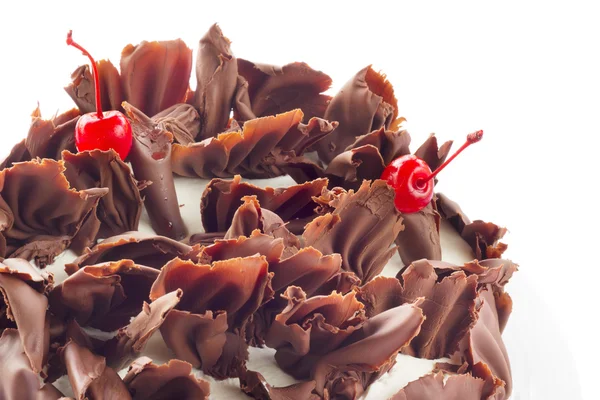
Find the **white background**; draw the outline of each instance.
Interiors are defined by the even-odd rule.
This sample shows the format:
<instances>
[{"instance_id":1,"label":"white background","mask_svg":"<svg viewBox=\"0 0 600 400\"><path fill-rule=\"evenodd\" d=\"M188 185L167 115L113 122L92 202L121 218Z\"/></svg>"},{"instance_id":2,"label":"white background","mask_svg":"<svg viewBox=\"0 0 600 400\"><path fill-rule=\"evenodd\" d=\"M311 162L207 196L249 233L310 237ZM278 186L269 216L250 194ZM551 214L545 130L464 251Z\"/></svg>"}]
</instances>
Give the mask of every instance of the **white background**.
<instances>
[{"instance_id":1,"label":"white background","mask_svg":"<svg viewBox=\"0 0 600 400\"><path fill-rule=\"evenodd\" d=\"M419 143L432 131L441 139L462 141L467 132L484 128L484 141L468 150L440 179L439 189L458 201L471 218L493 221L510 228L508 257L521 264L519 293L514 293L516 312L526 309L528 313L508 323L514 331L522 330L524 341L535 341L535 361L526 366L549 387L576 399L580 384L585 399L597 399L598 312L598 182L600 86L600 13L589 4L574 2L457 2L406 4L399 2L380 3L374 1L335 3L301 1L264 3L256 2L180 2L170 0L161 4L125 2L65 3L0 2L0 158L5 156L14 143L26 135L30 113L39 101L45 117L73 106L63 89L75 67L87 62L77 50L65 46L66 31L74 29L74 38L89 49L97 59L109 57L118 65L120 50L126 43L182 37L195 50L197 41L214 21L233 42L233 52L239 57L276 64L304 61L334 78L334 91L367 63L385 72L394 84L400 109L415 143ZM532 391L521 399L541 398ZM577 372L570 361L573 354Z\"/></svg>"}]
</instances>

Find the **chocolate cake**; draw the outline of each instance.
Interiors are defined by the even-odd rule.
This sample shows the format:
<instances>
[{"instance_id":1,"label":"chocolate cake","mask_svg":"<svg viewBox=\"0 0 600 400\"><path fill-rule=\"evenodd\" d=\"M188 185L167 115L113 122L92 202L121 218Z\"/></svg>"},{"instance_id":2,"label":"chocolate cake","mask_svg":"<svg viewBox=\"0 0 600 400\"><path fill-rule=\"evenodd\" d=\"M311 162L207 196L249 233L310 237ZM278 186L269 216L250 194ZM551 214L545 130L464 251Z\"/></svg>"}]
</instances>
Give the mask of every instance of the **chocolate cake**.
<instances>
[{"instance_id":1,"label":"chocolate cake","mask_svg":"<svg viewBox=\"0 0 600 400\"><path fill-rule=\"evenodd\" d=\"M401 118L393 86L383 74L368 66L354 74L336 95L330 96L331 77L299 61L280 67L236 58L220 28L214 24L200 41L196 61L182 39L125 46L118 69L106 59L97 63L102 109L123 112L132 129L131 151L124 161L115 149L81 150L75 137L79 118L96 110L96 91L89 66L77 67L65 89L77 107L46 121L36 110L26 139L17 143L0 167L0 383L0 399L247 399L496 399L509 399L512 389L510 362L502 338L513 304L504 287L519 266L502 256L508 246L501 241L507 230L491 222L470 220L458 204L439 192L417 212L399 212L395 188L380 177L394 159L413 154L435 171L448 157L453 143L438 144L435 135L414 146ZM196 73L197 87L190 88L190 74Z\"/></svg>"}]
</instances>

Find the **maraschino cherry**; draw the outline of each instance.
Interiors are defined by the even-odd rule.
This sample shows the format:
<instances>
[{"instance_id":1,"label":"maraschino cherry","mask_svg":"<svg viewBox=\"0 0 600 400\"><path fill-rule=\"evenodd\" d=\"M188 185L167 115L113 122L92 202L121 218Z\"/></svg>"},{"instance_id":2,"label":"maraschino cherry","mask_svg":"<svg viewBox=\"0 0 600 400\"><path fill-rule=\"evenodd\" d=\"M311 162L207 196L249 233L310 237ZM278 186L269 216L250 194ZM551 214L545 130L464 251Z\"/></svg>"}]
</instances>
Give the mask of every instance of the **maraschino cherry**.
<instances>
[{"instance_id":1,"label":"maraschino cherry","mask_svg":"<svg viewBox=\"0 0 600 400\"><path fill-rule=\"evenodd\" d=\"M481 140L484 132L480 130L468 135L465 143L449 158L433 172L431 170L425 161L413 155L408 155L400 157L392 161L385 169L381 176L381 180L385 180L395 189L395 204L398 210L403 213L412 213L417 212L425 207L431 202L433 195L434 177L442 170L459 154L470 145Z\"/></svg>"},{"instance_id":2,"label":"maraschino cherry","mask_svg":"<svg viewBox=\"0 0 600 400\"><path fill-rule=\"evenodd\" d=\"M99 78L96 62L86 50L72 39L72 31L68 31L66 43L82 51L83 54L89 58L92 66L95 91L96 113L90 113L82 115L76 124L75 133L76 146L79 151L92 150L96 149L105 150L113 149L118 153L122 160L125 160L132 146L132 131L130 123L122 113L118 111L114 111L102 112Z\"/></svg>"}]
</instances>

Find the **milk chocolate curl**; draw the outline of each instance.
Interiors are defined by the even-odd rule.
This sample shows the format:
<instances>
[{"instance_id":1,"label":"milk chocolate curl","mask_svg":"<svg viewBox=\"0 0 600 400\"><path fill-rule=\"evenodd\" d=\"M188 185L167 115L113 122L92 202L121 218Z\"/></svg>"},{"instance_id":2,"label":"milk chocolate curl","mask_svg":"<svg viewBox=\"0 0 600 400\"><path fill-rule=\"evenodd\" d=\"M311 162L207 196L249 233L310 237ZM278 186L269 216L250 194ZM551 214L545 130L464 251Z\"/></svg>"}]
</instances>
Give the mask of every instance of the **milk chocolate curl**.
<instances>
[{"instance_id":1,"label":"milk chocolate curl","mask_svg":"<svg viewBox=\"0 0 600 400\"><path fill-rule=\"evenodd\" d=\"M172 133L176 142L185 145L194 142L195 138L198 134L200 129L200 118L198 113L192 105L186 104L176 104L153 116L152 120L162 127L165 130Z\"/></svg>"},{"instance_id":2,"label":"milk chocolate curl","mask_svg":"<svg viewBox=\"0 0 600 400\"><path fill-rule=\"evenodd\" d=\"M71 75L71 83L65 87L65 90L75 103L82 114L96 112L95 91L94 81L89 65L82 65L75 70ZM101 106L104 111L121 109L121 104L124 99L119 72L109 60L100 60L96 64L98 70L101 98L102 102Z\"/></svg>"},{"instance_id":3,"label":"milk chocolate curl","mask_svg":"<svg viewBox=\"0 0 600 400\"><path fill-rule=\"evenodd\" d=\"M285 387L272 387L259 372L244 369L243 373L240 374L240 387L244 393L253 398L259 400L318 400L321 398L313 393L315 386L315 381L302 382Z\"/></svg>"},{"instance_id":4,"label":"milk chocolate curl","mask_svg":"<svg viewBox=\"0 0 600 400\"><path fill-rule=\"evenodd\" d=\"M443 373L439 372L434 374L429 374L422 377L415 381L411 382L388 400L425 400L432 399L455 400L479 400L487 397L484 396L484 381L469 374L452 375L445 381Z\"/></svg>"},{"instance_id":5,"label":"milk chocolate curl","mask_svg":"<svg viewBox=\"0 0 600 400\"><path fill-rule=\"evenodd\" d=\"M171 156L172 134L163 129L139 110L124 101L123 106L132 123L133 137L133 143L129 157L135 176L138 180L153 182L145 191L145 198L144 203L149 215L152 227L157 233L178 240L184 238L187 233L185 225L182 219L173 180L171 165Z\"/></svg>"}]
</instances>

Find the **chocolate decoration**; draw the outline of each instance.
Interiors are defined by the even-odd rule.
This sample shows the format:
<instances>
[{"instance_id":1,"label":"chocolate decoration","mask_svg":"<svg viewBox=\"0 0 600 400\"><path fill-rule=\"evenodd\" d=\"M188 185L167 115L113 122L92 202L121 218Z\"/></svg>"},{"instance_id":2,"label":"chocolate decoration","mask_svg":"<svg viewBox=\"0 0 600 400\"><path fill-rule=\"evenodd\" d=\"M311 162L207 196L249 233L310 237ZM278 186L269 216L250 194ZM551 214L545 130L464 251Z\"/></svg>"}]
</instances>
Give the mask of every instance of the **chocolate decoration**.
<instances>
[{"instance_id":1,"label":"chocolate decoration","mask_svg":"<svg viewBox=\"0 0 600 400\"><path fill-rule=\"evenodd\" d=\"M167 262L177 257L184 259L193 258L194 255L193 248L185 244L163 236L145 234L137 231L134 231L108 238L104 240L77 258L71 263L65 265L65 271L71 275L84 266L97 264L125 259L130 259L136 264L158 269L162 268Z\"/></svg>"},{"instance_id":2,"label":"chocolate decoration","mask_svg":"<svg viewBox=\"0 0 600 400\"><path fill-rule=\"evenodd\" d=\"M443 373L427 374L415 381L411 382L388 400L427 400L432 399L455 400L480 400L484 398L483 388L484 384L484 380L468 375L452 375L445 381Z\"/></svg>"},{"instance_id":3,"label":"chocolate decoration","mask_svg":"<svg viewBox=\"0 0 600 400\"><path fill-rule=\"evenodd\" d=\"M128 324L131 318L141 311L144 303L148 298L149 291L159 273L156 269L134 264L132 260L125 260L83 267L54 288L49 296L51 309L55 315L65 318L72 317L82 326L90 326L105 331L113 331Z\"/></svg>"},{"instance_id":4,"label":"chocolate decoration","mask_svg":"<svg viewBox=\"0 0 600 400\"><path fill-rule=\"evenodd\" d=\"M341 153L360 136L381 128L396 130L404 118L397 119L398 113L397 103L392 86L383 74L376 72L369 66L360 71L344 85L340 91L331 100L325 113L324 118L331 121L338 121L340 125L336 131L319 142L314 147L317 151L321 160L328 163L336 156Z\"/></svg>"},{"instance_id":5,"label":"chocolate decoration","mask_svg":"<svg viewBox=\"0 0 600 400\"><path fill-rule=\"evenodd\" d=\"M355 331L361 327L366 319L363 309L363 304L358 301L354 292L344 295L334 292L326 296L316 296L308 298L301 288L294 286L289 286L282 297L287 301L287 305L283 311L277 315L266 337L266 345L276 349L275 359L282 370L298 379L308 379L317 361L328 353L340 347L345 340Z\"/></svg>"},{"instance_id":6,"label":"chocolate decoration","mask_svg":"<svg viewBox=\"0 0 600 400\"><path fill-rule=\"evenodd\" d=\"M506 234L507 229L492 223L478 220L472 222L464 213L458 204L440 192L437 197L437 206L442 217L448 220L465 241L470 245L474 252L477 259L482 260L488 258L499 258L508 246L498 241Z\"/></svg>"},{"instance_id":7,"label":"chocolate decoration","mask_svg":"<svg viewBox=\"0 0 600 400\"><path fill-rule=\"evenodd\" d=\"M434 199L425 207L418 212L402 214L405 229L399 233L395 241L399 254L404 265L407 266L420 259L437 260L442 260L442 253L439 230L441 217L437 211L434 194Z\"/></svg>"},{"instance_id":8,"label":"chocolate decoration","mask_svg":"<svg viewBox=\"0 0 600 400\"><path fill-rule=\"evenodd\" d=\"M30 362L23 348L23 345L19 337L19 332L15 329L4 329L0 338L0 377L0 398L5 399L26 399L49 400L55 400L63 398L63 394L50 384L41 385L38 375L31 368Z\"/></svg>"},{"instance_id":9,"label":"chocolate decoration","mask_svg":"<svg viewBox=\"0 0 600 400\"><path fill-rule=\"evenodd\" d=\"M139 180L151 182L153 183L146 189L144 203L150 219L152 227L157 234L166 236L178 240L183 239L187 234L186 228L182 219L173 180L171 165L171 154L172 135L150 119L145 114L128 103L124 102L123 106L131 122L133 133L133 143L129 157L135 177Z\"/></svg>"},{"instance_id":10,"label":"chocolate decoration","mask_svg":"<svg viewBox=\"0 0 600 400\"><path fill-rule=\"evenodd\" d=\"M55 257L68 247L88 218L95 218L96 208L101 196L107 193L107 189L95 189L79 191L71 189L63 173L65 169L63 162L46 159L42 160L36 159L31 161L17 164L0 172L0 256L33 259L41 268L52 263ZM91 242L97 232L91 230L87 241Z\"/></svg>"},{"instance_id":11,"label":"chocolate decoration","mask_svg":"<svg viewBox=\"0 0 600 400\"><path fill-rule=\"evenodd\" d=\"M452 141L447 141L438 147L437 137L432 133L425 142L415 151L414 155L419 158L424 160L432 171L436 170L446 159L453 143Z\"/></svg>"},{"instance_id":12,"label":"chocolate decoration","mask_svg":"<svg viewBox=\"0 0 600 400\"><path fill-rule=\"evenodd\" d=\"M185 102L187 92L189 88L189 81L192 65L192 50L180 39L167 41L155 41L151 42L143 41L138 45L134 46L129 44L122 51L120 65L122 85L124 96L128 103L147 115L154 115L176 104Z\"/></svg>"},{"instance_id":13,"label":"chocolate decoration","mask_svg":"<svg viewBox=\"0 0 600 400\"><path fill-rule=\"evenodd\" d=\"M249 396L255 399L260 400L318 400L321 398L312 392L315 387L315 381L302 382L285 387L273 387L267 383L263 375L258 372L249 370L245 370L240 375L240 389Z\"/></svg>"},{"instance_id":14,"label":"chocolate decoration","mask_svg":"<svg viewBox=\"0 0 600 400\"><path fill-rule=\"evenodd\" d=\"M250 103L249 92L249 85L247 80L243 77L238 75L235 95L233 103L234 119L230 120L230 126L232 121L236 121L236 125L237 124L236 120L245 121L257 118L257 117L252 110L252 107Z\"/></svg>"},{"instance_id":15,"label":"chocolate decoration","mask_svg":"<svg viewBox=\"0 0 600 400\"><path fill-rule=\"evenodd\" d=\"M327 398L341 398L354 399L360 397L371 384L390 369L395 364L397 354L410 343L413 338L419 334L423 322L425 318L419 306L419 301L390 309L367 320L360 329L354 331L339 348L321 357L314 368L312 375L316 382L316 393Z\"/></svg>"},{"instance_id":16,"label":"chocolate decoration","mask_svg":"<svg viewBox=\"0 0 600 400\"><path fill-rule=\"evenodd\" d=\"M183 176L204 178L229 177L240 174L247 178L268 178L278 176L283 174L276 164L274 154L282 151L300 155L312 144L333 131L338 124L314 117L305 124L301 122L304 114L301 110L296 109L285 113L251 120L245 122L241 131L225 132L197 143L192 143L185 146L174 144L172 160L173 170L176 174Z\"/></svg>"},{"instance_id":17,"label":"chocolate decoration","mask_svg":"<svg viewBox=\"0 0 600 400\"><path fill-rule=\"evenodd\" d=\"M395 250L389 246L404 227L402 223L403 219L394 204L394 191L385 181L377 180L372 183L368 181L364 181L358 191L350 191L340 194L334 206L335 211L316 218L306 226L303 237L306 246L311 246L319 250L324 254L339 253L342 257L342 268L347 271L353 271L364 284L379 274Z\"/></svg>"},{"instance_id":18,"label":"chocolate decoration","mask_svg":"<svg viewBox=\"0 0 600 400\"><path fill-rule=\"evenodd\" d=\"M249 101L252 107L252 112L259 117L278 114L298 108L305 112L305 120L315 117L322 118L324 114L331 97L321 94L330 88L332 81L330 77L324 73L313 69L305 63L297 62L280 67L271 65L254 63L243 59L237 60L239 74L247 80L248 86ZM241 121L245 118L235 117Z\"/></svg>"},{"instance_id":19,"label":"chocolate decoration","mask_svg":"<svg viewBox=\"0 0 600 400\"><path fill-rule=\"evenodd\" d=\"M153 116L151 119L165 130L172 133L176 142L185 145L194 142L194 141L200 130L200 117L194 106L187 104L176 104Z\"/></svg>"},{"instance_id":20,"label":"chocolate decoration","mask_svg":"<svg viewBox=\"0 0 600 400\"><path fill-rule=\"evenodd\" d=\"M76 109L72 109L52 118L48 120L41 119L41 112L39 106L32 114L32 121L25 143L30 159L37 158L49 158L60 161L62 150L75 151L75 141L74 134L76 124L79 118L80 112Z\"/></svg>"},{"instance_id":21,"label":"chocolate decoration","mask_svg":"<svg viewBox=\"0 0 600 400\"><path fill-rule=\"evenodd\" d=\"M25 146L26 139L23 139L14 146L11 150L9 154L0 164L0 171L8 167L12 167L16 163L30 160L32 158L27 149L26 144Z\"/></svg>"},{"instance_id":22,"label":"chocolate decoration","mask_svg":"<svg viewBox=\"0 0 600 400\"><path fill-rule=\"evenodd\" d=\"M230 49L230 40L224 36L219 26L214 24L200 41L196 62L196 69L197 87L195 92L194 105L199 110L201 125L199 139L214 137L225 130L230 114L237 85L238 68L236 60Z\"/></svg>"},{"instance_id":23,"label":"chocolate decoration","mask_svg":"<svg viewBox=\"0 0 600 400\"><path fill-rule=\"evenodd\" d=\"M106 366L105 359L92 353L87 347L83 346L72 340L69 340L66 345L59 349L58 353L66 366L70 383L77 400L127 400L132 398L123 382L114 370Z\"/></svg>"},{"instance_id":24,"label":"chocolate decoration","mask_svg":"<svg viewBox=\"0 0 600 400\"><path fill-rule=\"evenodd\" d=\"M71 83L65 87L65 91L73 100L82 114L96 112L95 88L94 83L93 76L88 65L82 65L75 70L71 75ZM98 70L102 107L103 111L112 110L120 110L122 101L124 100L121 84L121 79L119 73L112 63L108 60L100 60L96 64Z\"/></svg>"},{"instance_id":25,"label":"chocolate decoration","mask_svg":"<svg viewBox=\"0 0 600 400\"><path fill-rule=\"evenodd\" d=\"M204 400L209 398L210 392L210 386L208 382L200 378L195 377L193 373L191 364L175 359L169 361L165 364L159 365L154 364L150 358L146 357L141 357L132 363L124 379L124 381L132 395L132 400L157 400L168 399L191 400Z\"/></svg>"},{"instance_id":26,"label":"chocolate decoration","mask_svg":"<svg viewBox=\"0 0 600 400\"><path fill-rule=\"evenodd\" d=\"M370 145L377 148L386 166L390 162L399 157L410 154L409 146L411 142L411 136L406 130L398 131L391 131L384 128L380 128L362 136L357 137L355 141L346 149L346 151L358 148L366 145Z\"/></svg>"},{"instance_id":27,"label":"chocolate decoration","mask_svg":"<svg viewBox=\"0 0 600 400\"><path fill-rule=\"evenodd\" d=\"M44 294L48 281L37 272L25 259L5 259L0 264L0 317L0 332L8 328L17 328L22 344L22 349L29 361L28 368L34 373L40 372L47 361L49 345L49 316L47 312L48 300Z\"/></svg>"},{"instance_id":28,"label":"chocolate decoration","mask_svg":"<svg viewBox=\"0 0 600 400\"><path fill-rule=\"evenodd\" d=\"M145 185L136 181L133 177L129 168L120 158L114 150L107 151L94 150L80 152L76 154L65 151L62 155L64 162L65 170L64 174L72 187L78 190L82 190L94 188L108 188L109 192L100 199L97 209L97 215L101 223L98 237L104 238L120 234L125 232L137 230L142 209L142 199L140 191Z\"/></svg>"},{"instance_id":29,"label":"chocolate decoration","mask_svg":"<svg viewBox=\"0 0 600 400\"><path fill-rule=\"evenodd\" d=\"M150 304L144 302L142 310L128 325L120 329L115 337L105 343L103 348L103 352L107 359L107 364L118 370L124 368L134 357L138 356L144 349L148 341L156 330L162 325L167 315L179 302L183 293L180 289L166 294L158 298Z\"/></svg>"},{"instance_id":30,"label":"chocolate decoration","mask_svg":"<svg viewBox=\"0 0 600 400\"><path fill-rule=\"evenodd\" d=\"M314 209L316 205L312 199L313 196L319 196L323 188L327 187L327 179L321 179L285 188L272 188L268 187L264 189L249 183L241 181L241 177L237 175L232 180L214 179L206 186L201 199L201 213L203 226L206 232L226 232L231 225L234 215L241 203L244 196L255 195L263 209L269 210L277 214L285 223L297 219L303 220L314 217Z\"/></svg>"}]
</instances>

